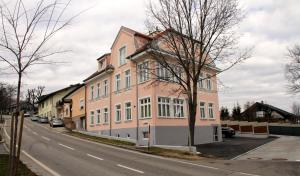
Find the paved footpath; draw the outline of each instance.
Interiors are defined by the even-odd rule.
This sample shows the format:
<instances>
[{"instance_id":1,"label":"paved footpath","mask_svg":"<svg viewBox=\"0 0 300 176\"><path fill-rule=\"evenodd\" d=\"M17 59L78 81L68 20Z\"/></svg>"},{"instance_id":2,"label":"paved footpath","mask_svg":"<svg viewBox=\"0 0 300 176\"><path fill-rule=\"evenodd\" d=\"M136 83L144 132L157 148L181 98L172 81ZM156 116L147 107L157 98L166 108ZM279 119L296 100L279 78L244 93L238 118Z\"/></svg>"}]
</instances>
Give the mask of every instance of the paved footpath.
<instances>
[{"instance_id":1,"label":"paved footpath","mask_svg":"<svg viewBox=\"0 0 300 176\"><path fill-rule=\"evenodd\" d=\"M239 160L280 160L295 161L299 162L299 166L300 164L300 137L294 136L279 136L279 138L275 140L249 152L234 159Z\"/></svg>"}]
</instances>

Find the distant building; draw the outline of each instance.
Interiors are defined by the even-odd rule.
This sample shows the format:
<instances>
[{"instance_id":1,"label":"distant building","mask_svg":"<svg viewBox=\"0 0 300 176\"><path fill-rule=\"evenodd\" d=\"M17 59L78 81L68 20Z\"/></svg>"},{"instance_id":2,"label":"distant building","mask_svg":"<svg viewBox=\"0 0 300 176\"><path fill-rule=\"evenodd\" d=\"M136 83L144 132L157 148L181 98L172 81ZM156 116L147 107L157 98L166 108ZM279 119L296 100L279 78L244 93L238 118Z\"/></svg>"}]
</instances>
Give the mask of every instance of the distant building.
<instances>
[{"instance_id":1,"label":"distant building","mask_svg":"<svg viewBox=\"0 0 300 176\"><path fill-rule=\"evenodd\" d=\"M78 84L75 84L77 85L70 85L70 86L56 91L46 95L44 95L39 98L38 105L38 114L39 116L48 117L48 119L51 119L53 117L58 117L63 118L63 109L60 105L62 101L62 98L70 92L77 88L78 87L82 85Z\"/></svg>"},{"instance_id":2,"label":"distant building","mask_svg":"<svg viewBox=\"0 0 300 176\"><path fill-rule=\"evenodd\" d=\"M293 114L281 109L268 104L256 102L256 103L251 106L243 112L242 113L242 120L251 121L271 122L280 122L278 121L285 122L295 122L297 117L297 116Z\"/></svg>"},{"instance_id":3,"label":"distant building","mask_svg":"<svg viewBox=\"0 0 300 176\"><path fill-rule=\"evenodd\" d=\"M63 105L64 113L63 117L65 122L66 122L66 127L72 129L85 130L86 128L86 122L85 103L85 87L83 83L81 86L79 86L75 89L63 97Z\"/></svg>"}]
</instances>

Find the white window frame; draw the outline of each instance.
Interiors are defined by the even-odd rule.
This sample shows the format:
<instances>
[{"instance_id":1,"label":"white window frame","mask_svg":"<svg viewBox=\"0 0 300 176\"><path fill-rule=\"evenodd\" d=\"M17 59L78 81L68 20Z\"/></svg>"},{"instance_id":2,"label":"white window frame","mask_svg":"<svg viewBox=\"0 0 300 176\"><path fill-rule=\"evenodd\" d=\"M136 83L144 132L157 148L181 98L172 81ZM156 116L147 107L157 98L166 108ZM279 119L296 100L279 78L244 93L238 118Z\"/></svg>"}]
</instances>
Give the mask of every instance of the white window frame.
<instances>
[{"instance_id":1,"label":"white window frame","mask_svg":"<svg viewBox=\"0 0 300 176\"><path fill-rule=\"evenodd\" d=\"M96 113L97 119L96 117L97 121L96 119L96 124L101 124L101 111L102 110L98 109L97 108Z\"/></svg>"},{"instance_id":2,"label":"white window frame","mask_svg":"<svg viewBox=\"0 0 300 176\"><path fill-rule=\"evenodd\" d=\"M151 118L152 114L152 110L151 97L149 96L147 97L145 97L139 98L139 103L138 101L139 105L139 119L147 119ZM142 107L144 107L143 110L145 107L149 110L148 112L148 116L145 115L145 112L142 112ZM149 102L146 103L142 105L141 102L142 100L146 100L144 99L149 99ZM142 115L142 114L144 114L143 118Z\"/></svg>"},{"instance_id":3,"label":"white window frame","mask_svg":"<svg viewBox=\"0 0 300 176\"><path fill-rule=\"evenodd\" d=\"M94 85L91 85L90 88L90 99L93 100L94 98Z\"/></svg>"},{"instance_id":4,"label":"white window frame","mask_svg":"<svg viewBox=\"0 0 300 176\"><path fill-rule=\"evenodd\" d=\"M100 83L101 82L97 83L97 98L101 98L100 97L101 92L100 94L101 87L100 89L101 85Z\"/></svg>"},{"instance_id":5,"label":"white window frame","mask_svg":"<svg viewBox=\"0 0 300 176\"><path fill-rule=\"evenodd\" d=\"M200 109L199 108L200 111L200 119L206 119L206 103L205 102L201 102L199 103ZM203 103L205 105L200 105ZM202 111L204 113L202 114ZM201 116L203 115L204 115L205 116Z\"/></svg>"},{"instance_id":6,"label":"white window frame","mask_svg":"<svg viewBox=\"0 0 300 176\"><path fill-rule=\"evenodd\" d=\"M129 101L128 101L124 103L124 116L125 114L124 118L125 116L125 121L129 121L132 120L132 103ZM127 114L128 109L130 113L129 115L129 119L128 116L128 112ZM130 103L130 107L127 107L127 104Z\"/></svg>"},{"instance_id":7,"label":"white window frame","mask_svg":"<svg viewBox=\"0 0 300 176\"><path fill-rule=\"evenodd\" d=\"M198 84L198 88L203 89L204 87L204 74L202 71L199 76Z\"/></svg>"},{"instance_id":8,"label":"white window frame","mask_svg":"<svg viewBox=\"0 0 300 176\"><path fill-rule=\"evenodd\" d=\"M206 80L206 86L207 90L212 90L212 86L211 75L207 74L206 77L207 77Z\"/></svg>"},{"instance_id":9,"label":"white window frame","mask_svg":"<svg viewBox=\"0 0 300 176\"><path fill-rule=\"evenodd\" d=\"M174 98L172 99L173 107L174 118L184 118L185 113L184 109L185 105L185 103L184 99L176 98ZM179 102L174 102L177 100ZM178 103L181 102L183 103Z\"/></svg>"},{"instance_id":10,"label":"white window frame","mask_svg":"<svg viewBox=\"0 0 300 176\"><path fill-rule=\"evenodd\" d=\"M85 105L84 100L82 97L79 101L79 110L83 110Z\"/></svg>"},{"instance_id":11,"label":"white window frame","mask_svg":"<svg viewBox=\"0 0 300 176\"><path fill-rule=\"evenodd\" d=\"M102 123L107 124L109 123L109 111L108 107L104 107L103 110L103 119L104 117L103 121L105 121ZM106 109L107 111L108 112L105 111Z\"/></svg>"},{"instance_id":12,"label":"white window frame","mask_svg":"<svg viewBox=\"0 0 300 176\"><path fill-rule=\"evenodd\" d=\"M125 89L130 89L131 85L131 73L130 69L128 70L126 70L125 73Z\"/></svg>"},{"instance_id":13,"label":"white window frame","mask_svg":"<svg viewBox=\"0 0 300 176\"><path fill-rule=\"evenodd\" d=\"M90 111L90 125L94 125L95 124L94 121L94 115L95 115L94 111Z\"/></svg>"},{"instance_id":14,"label":"white window frame","mask_svg":"<svg viewBox=\"0 0 300 176\"><path fill-rule=\"evenodd\" d=\"M115 77L115 91L117 92L121 91L121 74L116 74ZM117 78L118 77L120 78Z\"/></svg>"},{"instance_id":15,"label":"white window frame","mask_svg":"<svg viewBox=\"0 0 300 176\"><path fill-rule=\"evenodd\" d=\"M122 108L121 104L116 104L115 107L115 122L121 122L122 117L121 113L122 115ZM120 116L120 119L119 120L117 119L118 115L117 117L118 113ZM117 106L120 106L120 109L117 109ZM118 112L119 110L119 113Z\"/></svg>"},{"instance_id":16,"label":"white window frame","mask_svg":"<svg viewBox=\"0 0 300 176\"><path fill-rule=\"evenodd\" d=\"M108 88L109 90L108 85L108 80L105 80L103 81L104 85L104 90L103 88L104 94L103 92L104 96L106 96L108 95Z\"/></svg>"},{"instance_id":17,"label":"white window frame","mask_svg":"<svg viewBox=\"0 0 300 176\"><path fill-rule=\"evenodd\" d=\"M127 47L126 46L127 45L123 46L119 49L119 66L121 66L125 64L126 64L126 53ZM120 55L123 53L121 53L124 49L124 56Z\"/></svg>"},{"instance_id":18,"label":"white window frame","mask_svg":"<svg viewBox=\"0 0 300 176\"><path fill-rule=\"evenodd\" d=\"M170 118L171 114L171 98L167 97L159 96L157 98L157 113L158 117L166 118ZM161 102L159 101L160 99L161 101ZM167 101L168 99L168 103ZM165 107L165 111L164 109ZM161 113L160 111L161 109ZM163 113L164 112L166 113Z\"/></svg>"},{"instance_id":19,"label":"white window frame","mask_svg":"<svg viewBox=\"0 0 300 176\"><path fill-rule=\"evenodd\" d=\"M208 103L208 116L210 119L214 119L215 118L214 113L214 104L212 103Z\"/></svg>"},{"instance_id":20,"label":"white window frame","mask_svg":"<svg viewBox=\"0 0 300 176\"><path fill-rule=\"evenodd\" d=\"M148 70L150 66L150 62L147 60L144 61L138 64L138 82L141 83L148 81L150 78ZM145 67L140 68L142 67L140 66L144 66L147 62L147 66L146 70Z\"/></svg>"}]
</instances>

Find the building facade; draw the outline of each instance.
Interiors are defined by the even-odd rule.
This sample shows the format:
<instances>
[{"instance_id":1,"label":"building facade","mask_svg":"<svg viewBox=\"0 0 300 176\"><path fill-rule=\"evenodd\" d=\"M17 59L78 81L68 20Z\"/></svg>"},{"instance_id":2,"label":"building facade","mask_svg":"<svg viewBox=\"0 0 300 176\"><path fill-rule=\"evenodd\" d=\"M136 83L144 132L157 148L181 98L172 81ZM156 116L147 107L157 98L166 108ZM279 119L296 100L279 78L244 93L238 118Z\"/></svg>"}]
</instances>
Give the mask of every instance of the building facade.
<instances>
[{"instance_id":1,"label":"building facade","mask_svg":"<svg viewBox=\"0 0 300 176\"><path fill-rule=\"evenodd\" d=\"M86 85L86 101L87 131L103 135L107 135L134 141L141 145L188 145L188 111L187 107L186 96L177 92L178 85L171 82L159 81L146 70L157 69L158 74L163 76L167 73L163 68L159 68L144 48L156 36L145 35L122 26L111 48L111 53L106 54L97 59L98 65L98 70L84 81ZM198 105L195 132L195 144L208 143L222 140L221 136L219 108L216 77L209 77L209 75L216 73L217 69L209 67L202 74L210 78L199 81Z\"/></svg>"},{"instance_id":2,"label":"building facade","mask_svg":"<svg viewBox=\"0 0 300 176\"><path fill-rule=\"evenodd\" d=\"M74 85L70 85L70 86L45 95L41 96L38 102L38 115L42 117L48 117L49 121L52 117L56 117L63 118L63 109L60 105L63 97L75 89L80 85L78 84Z\"/></svg>"},{"instance_id":3,"label":"building facade","mask_svg":"<svg viewBox=\"0 0 300 176\"><path fill-rule=\"evenodd\" d=\"M84 84L83 84L76 89L75 89L64 97L63 100L63 105L64 113L63 117L65 120L68 119L70 120L71 124L69 128L74 129L81 130L85 130L86 128L86 123L85 104L85 88ZM65 125L68 126L68 124Z\"/></svg>"}]
</instances>

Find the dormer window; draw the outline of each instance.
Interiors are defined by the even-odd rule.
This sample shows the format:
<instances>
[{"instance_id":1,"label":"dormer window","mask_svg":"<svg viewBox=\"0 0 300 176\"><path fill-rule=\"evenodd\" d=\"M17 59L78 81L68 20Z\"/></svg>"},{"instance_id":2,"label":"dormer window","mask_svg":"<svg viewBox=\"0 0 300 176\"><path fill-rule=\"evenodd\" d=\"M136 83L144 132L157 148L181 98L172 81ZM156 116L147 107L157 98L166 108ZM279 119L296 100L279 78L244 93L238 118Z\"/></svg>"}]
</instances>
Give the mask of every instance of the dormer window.
<instances>
[{"instance_id":1,"label":"dormer window","mask_svg":"<svg viewBox=\"0 0 300 176\"><path fill-rule=\"evenodd\" d=\"M126 56L126 46L125 46L119 49L119 65L124 65L126 62L125 58Z\"/></svg>"}]
</instances>

